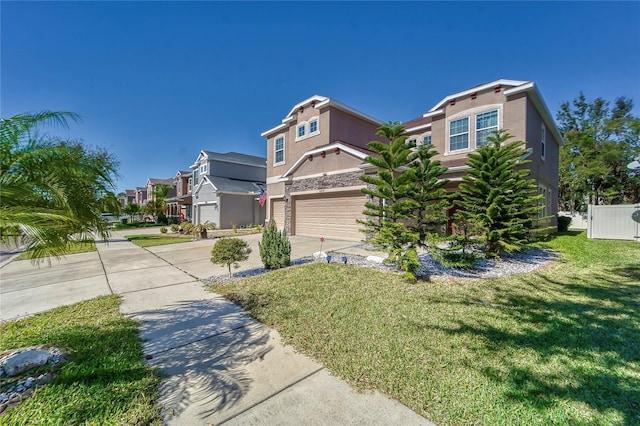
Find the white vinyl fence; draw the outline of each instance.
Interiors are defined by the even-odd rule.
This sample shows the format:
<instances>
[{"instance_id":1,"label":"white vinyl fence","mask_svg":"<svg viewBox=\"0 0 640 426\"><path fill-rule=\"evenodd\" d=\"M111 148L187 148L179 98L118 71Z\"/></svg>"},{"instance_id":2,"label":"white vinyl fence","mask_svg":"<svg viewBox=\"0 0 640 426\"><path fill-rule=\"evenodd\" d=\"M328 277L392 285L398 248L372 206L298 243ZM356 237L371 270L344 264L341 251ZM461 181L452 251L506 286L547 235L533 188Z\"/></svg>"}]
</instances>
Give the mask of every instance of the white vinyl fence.
<instances>
[{"instance_id":1,"label":"white vinyl fence","mask_svg":"<svg viewBox=\"0 0 640 426\"><path fill-rule=\"evenodd\" d=\"M640 205L608 205L604 206L594 205L588 205L588 221L587 234L588 238L601 239L609 239L632 240L640 242L640 223L631 216L638 218L640 213L634 213L640 210Z\"/></svg>"}]
</instances>

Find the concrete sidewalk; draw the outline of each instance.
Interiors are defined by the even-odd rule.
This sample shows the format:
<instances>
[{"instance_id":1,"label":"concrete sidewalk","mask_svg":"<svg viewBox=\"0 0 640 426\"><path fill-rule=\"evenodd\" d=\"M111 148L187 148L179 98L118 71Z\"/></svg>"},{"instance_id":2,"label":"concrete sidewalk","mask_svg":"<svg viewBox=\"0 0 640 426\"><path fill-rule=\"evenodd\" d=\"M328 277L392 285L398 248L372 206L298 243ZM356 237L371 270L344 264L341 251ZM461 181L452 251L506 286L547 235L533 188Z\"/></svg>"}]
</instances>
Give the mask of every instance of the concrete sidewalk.
<instances>
[{"instance_id":1,"label":"concrete sidewalk","mask_svg":"<svg viewBox=\"0 0 640 426\"><path fill-rule=\"evenodd\" d=\"M97 242L97 252L69 256L46 267L36 268L28 261L11 263L0 269L0 320L29 315L59 305L73 303L103 294L115 293L122 296L121 311L140 322L145 354L153 356L149 362L167 374L159 390L166 423L175 425L306 424L428 425L433 424L397 402L377 393L360 394L327 372L322 365L284 345L277 332L251 319L246 312L220 296L205 290L199 279L226 273L224 269L211 264L209 260L213 240L142 249L127 241L122 233L114 232L109 242ZM307 256L319 250L319 240L292 237L292 258ZM242 270L261 266L257 247L258 235L243 236L255 250L250 260L242 263ZM362 250L356 243L329 241L323 244L323 250L350 252Z\"/></svg>"}]
</instances>

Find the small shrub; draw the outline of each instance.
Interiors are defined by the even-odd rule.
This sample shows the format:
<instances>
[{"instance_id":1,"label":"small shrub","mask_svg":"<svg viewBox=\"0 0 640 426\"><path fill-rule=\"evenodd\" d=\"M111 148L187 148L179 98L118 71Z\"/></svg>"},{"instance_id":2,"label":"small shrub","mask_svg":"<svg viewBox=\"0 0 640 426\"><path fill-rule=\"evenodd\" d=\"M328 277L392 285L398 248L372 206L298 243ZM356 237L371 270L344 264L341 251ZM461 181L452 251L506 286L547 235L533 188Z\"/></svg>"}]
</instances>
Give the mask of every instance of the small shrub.
<instances>
[{"instance_id":1,"label":"small shrub","mask_svg":"<svg viewBox=\"0 0 640 426\"><path fill-rule=\"evenodd\" d=\"M181 224L181 229L182 229L184 233L192 233L192 232L194 225L190 222L185 222Z\"/></svg>"},{"instance_id":2,"label":"small shrub","mask_svg":"<svg viewBox=\"0 0 640 426\"><path fill-rule=\"evenodd\" d=\"M231 226L234 233L237 233L237 224L235 222L231 221Z\"/></svg>"},{"instance_id":3,"label":"small shrub","mask_svg":"<svg viewBox=\"0 0 640 426\"><path fill-rule=\"evenodd\" d=\"M268 225L262 236L261 242L259 242L259 246L260 256L266 270L283 268L290 265L290 257L291 249L290 242L284 230L278 231L275 221L271 220Z\"/></svg>"},{"instance_id":4,"label":"small shrub","mask_svg":"<svg viewBox=\"0 0 640 426\"><path fill-rule=\"evenodd\" d=\"M571 217L562 216L558 216L557 220L558 226L558 231L561 232L567 232L571 223L572 219Z\"/></svg>"},{"instance_id":5,"label":"small shrub","mask_svg":"<svg viewBox=\"0 0 640 426\"><path fill-rule=\"evenodd\" d=\"M205 226L207 230L213 230L217 229L217 225L215 223L207 221L206 223L205 221Z\"/></svg>"},{"instance_id":6,"label":"small shrub","mask_svg":"<svg viewBox=\"0 0 640 426\"><path fill-rule=\"evenodd\" d=\"M254 226L254 230L255 229L257 233L261 233L263 231L264 227L262 224L258 224Z\"/></svg>"},{"instance_id":7,"label":"small shrub","mask_svg":"<svg viewBox=\"0 0 640 426\"><path fill-rule=\"evenodd\" d=\"M167 233L168 229L164 226L163 226L160 228L160 232L164 234Z\"/></svg>"},{"instance_id":8,"label":"small shrub","mask_svg":"<svg viewBox=\"0 0 640 426\"><path fill-rule=\"evenodd\" d=\"M247 242L239 238L223 238L216 243L212 249L211 254L211 263L218 264L229 267L228 268L229 279L232 275L231 270L231 265L234 265L235 269L239 267L239 262L247 260L252 251Z\"/></svg>"},{"instance_id":9,"label":"small shrub","mask_svg":"<svg viewBox=\"0 0 640 426\"><path fill-rule=\"evenodd\" d=\"M173 233L177 233L178 232L180 228L178 224L172 223L170 226L170 228Z\"/></svg>"}]
</instances>

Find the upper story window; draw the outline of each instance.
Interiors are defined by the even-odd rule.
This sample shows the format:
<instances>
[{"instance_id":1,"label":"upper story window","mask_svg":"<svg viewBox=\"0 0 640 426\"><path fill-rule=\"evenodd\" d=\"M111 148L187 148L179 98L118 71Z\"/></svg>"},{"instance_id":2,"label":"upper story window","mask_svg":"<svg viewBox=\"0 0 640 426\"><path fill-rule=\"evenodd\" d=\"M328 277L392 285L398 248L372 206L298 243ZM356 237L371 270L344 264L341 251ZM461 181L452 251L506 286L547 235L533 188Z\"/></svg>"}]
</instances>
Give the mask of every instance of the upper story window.
<instances>
[{"instance_id":1,"label":"upper story window","mask_svg":"<svg viewBox=\"0 0 640 426\"><path fill-rule=\"evenodd\" d=\"M498 110L490 111L476 115L476 147L487 144L487 136L491 135L494 131L498 130Z\"/></svg>"},{"instance_id":2,"label":"upper story window","mask_svg":"<svg viewBox=\"0 0 640 426\"><path fill-rule=\"evenodd\" d=\"M193 175L194 175L193 178L194 185L197 185L198 183L198 178L199 174L197 169L195 169Z\"/></svg>"},{"instance_id":3,"label":"upper story window","mask_svg":"<svg viewBox=\"0 0 640 426\"><path fill-rule=\"evenodd\" d=\"M296 142L318 134L320 133L319 126L319 117L316 116L310 119L309 121L301 122L297 125L296 130Z\"/></svg>"},{"instance_id":4,"label":"upper story window","mask_svg":"<svg viewBox=\"0 0 640 426\"><path fill-rule=\"evenodd\" d=\"M283 135L275 138L274 143L274 164L280 164L284 163L284 137Z\"/></svg>"},{"instance_id":5,"label":"upper story window","mask_svg":"<svg viewBox=\"0 0 640 426\"><path fill-rule=\"evenodd\" d=\"M545 159L546 149L546 128L544 124L542 124L541 131L541 159L543 160Z\"/></svg>"},{"instance_id":6,"label":"upper story window","mask_svg":"<svg viewBox=\"0 0 640 426\"><path fill-rule=\"evenodd\" d=\"M201 165L200 164L200 169L199 169L201 174L207 172L207 164L205 163Z\"/></svg>"},{"instance_id":7,"label":"upper story window","mask_svg":"<svg viewBox=\"0 0 640 426\"><path fill-rule=\"evenodd\" d=\"M465 117L460 119L451 121L449 128L450 131L449 136L449 151L453 151L467 149L469 148L469 117Z\"/></svg>"},{"instance_id":8,"label":"upper story window","mask_svg":"<svg viewBox=\"0 0 640 426\"><path fill-rule=\"evenodd\" d=\"M422 139L422 144L425 145L431 145L432 143L432 139L431 135L424 135Z\"/></svg>"},{"instance_id":9,"label":"upper story window","mask_svg":"<svg viewBox=\"0 0 640 426\"><path fill-rule=\"evenodd\" d=\"M188 192L191 192L192 191L193 179L191 176L188 180Z\"/></svg>"}]
</instances>

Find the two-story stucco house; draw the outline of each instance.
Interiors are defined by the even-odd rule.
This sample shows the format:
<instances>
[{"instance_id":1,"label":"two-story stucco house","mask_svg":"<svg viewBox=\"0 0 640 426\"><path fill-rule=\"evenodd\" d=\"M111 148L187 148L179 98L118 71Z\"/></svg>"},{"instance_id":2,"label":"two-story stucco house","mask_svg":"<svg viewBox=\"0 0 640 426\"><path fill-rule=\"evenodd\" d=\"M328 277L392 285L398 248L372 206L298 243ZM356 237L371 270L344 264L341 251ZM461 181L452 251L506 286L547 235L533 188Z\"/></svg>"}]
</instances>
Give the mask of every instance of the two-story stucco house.
<instances>
[{"instance_id":1,"label":"two-story stucco house","mask_svg":"<svg viewBox=\"0 0 640 426\"><path fill-rule=\"evenodd\" d=\"M404 123L409 139L419 143L432 143L439 153L434 159L439 159L448 170L443 177L451 180L447 190L451 192L455 192L466 169L467 154L486 143L486 137L496 130L504 129L513 136L513 140L526 141L526 151L523 156L532 162L528 166L540 192L544 197L542 216L552 215L554 225L558 201L559 148L563 141L551 115L534 81L497 80L462 91L445 97L420 117Z\"/></svg>"},{"instance_id":2,"label":"two-story stucco house","mask_svg":"<svg viewBox=\"0 0 640 426\"><path fill-rule=\"evenodd\" d=\"M192 211L193 223L201 224L207 221L214 223L220 228L230 228L234 224L238 226L263 223L265 219L265 208L259 204L258 198L265 185L266 167L266 161L265 157L260 157L232 152L226 153L220 153L202 150L191 167L192 173L191 181L192 191Z\"/></svg>"},{"instance_id":3,"label":"two-story stucco house","mask_svg":"<svg viewBox=\"0 0 640 426\"><path fill-rule=\"evenodd\" d=\"M382 122L332 99L320 96L314 96L295 105L278 126L261 133L267 140L267 220L273 219L291 235L320 236L359 240L363 238L357 219L363 218L365 196L359 190L366 185L358 177L363 174L376 172L364 162L368 154L368 142L382 139L374 133ZM436 157L449 169L444 177L451 180L447 191L455 192L466 167L466 155L484 143L492 130L505 129L517 139L527 141L527 152L522 153L533 162L528 165L545 199L546 215L555 215L557 207L558 168L559 148L562 140L551 115L534 83L525 81L498 80L447 96L421 116L403 124L409 137L419 143L432 143L439 153Z\"/></svg>"},{"instance_id":4,"label":"two-story stucco house","mask_svg":"<svg viewBox=\"0 0 640 426\"><path fill-rule=\"evenodd\" d=\"M166 199L168 215L166 216L175 218L178 222L186 221L190 221L192 216L192 179L193 173L190 171L183 171L181 170L176 173L173 183L175 187L175 196Z\"/></svg>"},{"instance_id":5,"label":"two-story stucco house","mask_svg":"<svg viewBox=\"0 0 640 426\"><path fill-rule=\"evenodd\" d=\"M361 218L365 197L359 190L364 186L358 177L363 173L362 164L369 153L367 144L378 136L374 135L383 122L327 97L314 96L295 105L278 126L261 133L267 140L267 220L274 219L279 229L285 229L289 235L320 236L357 240L363 239L355 219Z\"/></svg>"}]
</instances>

